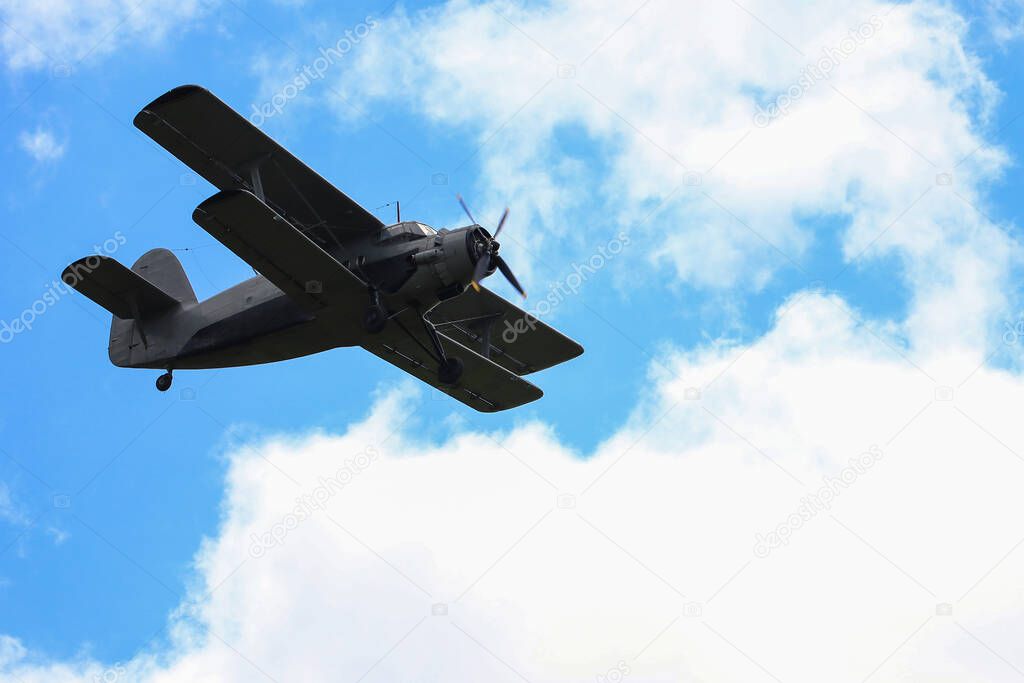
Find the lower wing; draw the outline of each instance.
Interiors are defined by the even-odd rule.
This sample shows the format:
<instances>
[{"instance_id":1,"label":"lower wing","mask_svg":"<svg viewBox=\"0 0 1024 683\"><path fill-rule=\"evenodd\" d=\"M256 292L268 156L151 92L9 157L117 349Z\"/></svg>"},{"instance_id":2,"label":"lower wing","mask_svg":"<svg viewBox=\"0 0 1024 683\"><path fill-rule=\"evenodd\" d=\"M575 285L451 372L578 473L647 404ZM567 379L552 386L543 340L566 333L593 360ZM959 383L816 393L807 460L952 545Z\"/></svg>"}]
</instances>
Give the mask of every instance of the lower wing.
<instances>
[{"instance_id":1,"label":"lower wing","mask_svg":"<svg viewBox=\"0 0 1024 683\"><path fill-rule=\"evenodd\" d=\"M447 357L456 357L463 363L463 372L457 383L449 385L439 381L439 361L435 357L431 341L417 312L409 308L392 318L387 328L364 345L365 349L470 407L482 412L496 412L516 407L540 399L544 394L539 388L442 333L438 337Z\"/></svg>"}]
</instances>

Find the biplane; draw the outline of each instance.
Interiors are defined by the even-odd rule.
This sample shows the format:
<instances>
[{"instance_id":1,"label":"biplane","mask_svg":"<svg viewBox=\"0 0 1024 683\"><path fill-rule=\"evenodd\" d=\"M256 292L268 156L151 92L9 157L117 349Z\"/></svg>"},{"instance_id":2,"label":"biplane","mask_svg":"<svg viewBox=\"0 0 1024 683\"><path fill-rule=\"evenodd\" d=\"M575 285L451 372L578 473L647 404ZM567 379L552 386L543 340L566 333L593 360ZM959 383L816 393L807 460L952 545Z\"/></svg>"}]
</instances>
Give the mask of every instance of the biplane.
<instances>
[{"instance_id":1,"label":"biplane","mask_svg":"<svg viewBox=\"0 0 1024 683\"><path fill-rule=\"evenodd\" d=\"M522 295L524 290L499 252L498 238L508 217L507 208L493 234L476 222L462 197L458 198L471 223L465 227L437 230L413 220L386 225L203 87L188 85L173 89L144 107L134 119L134 125L220 191L196 207L192 219L259 274L200 303L179 261L170 250L154 248L129 267L98 253L71 263L62 274L63 281L113 314L108 351L114 366L164 370L155 383L160 392L171 388L174 370L222 368L277 362L341 347L360 347L480 412L493 412L513 408L541 398L542 391L523 377L581 355L583 347L479 283L497 271Z\"/></svg>"}]
</instances>

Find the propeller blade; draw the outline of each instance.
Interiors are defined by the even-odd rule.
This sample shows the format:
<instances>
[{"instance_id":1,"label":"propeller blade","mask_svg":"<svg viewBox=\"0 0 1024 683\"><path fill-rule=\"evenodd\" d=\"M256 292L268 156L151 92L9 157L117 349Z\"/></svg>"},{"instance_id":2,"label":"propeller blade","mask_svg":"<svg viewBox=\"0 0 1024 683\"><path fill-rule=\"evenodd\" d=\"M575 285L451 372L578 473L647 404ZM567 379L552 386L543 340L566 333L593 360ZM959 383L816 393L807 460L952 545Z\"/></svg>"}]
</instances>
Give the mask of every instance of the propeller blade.
<instances>
[{"instance_id":1,"label":"propeller blade","mask_svg":"<svg viewBox=\"0 0 1024 683\"><path fill-rule=\"evenodd\" d=\"M470 219L473 225L478 225L470 210L464 200L459 193L457 196L458 201L467 215Z\"/></svg>"},{"instance_id":2,"label":"propeller blade","mask_svg":"<svg viewBox=\"0 0 1024 683\"><path fill-rule=\"evenodd\" d=\"M492 238L496 239L500 233L508 217L510 209L507 206L498 224L494 234Z\"/></svg>"},{"instance_id":3,"label":"propeller blade","mask_svg":"<svg viewBox=\"0 0 1024 683\"><path fill-rule=\"evenodd\" d=\"M482 255L475 267L473 277L471 284L475 291L480 291L479 283L490 269L491 263L491 255L489 252Z\"/></svg>"},{"instance_id":4,"label":"propeller blade","mask_svg":"<svg viewBox=\"0 0 1024 683\"><path fill-rule=\"evenodd\" d=\"M499 269L509 282L524 299L527 298L527 294L520 284L503 258L499 255L495 257L498 269Z\"/></svg>"}]
</instances>

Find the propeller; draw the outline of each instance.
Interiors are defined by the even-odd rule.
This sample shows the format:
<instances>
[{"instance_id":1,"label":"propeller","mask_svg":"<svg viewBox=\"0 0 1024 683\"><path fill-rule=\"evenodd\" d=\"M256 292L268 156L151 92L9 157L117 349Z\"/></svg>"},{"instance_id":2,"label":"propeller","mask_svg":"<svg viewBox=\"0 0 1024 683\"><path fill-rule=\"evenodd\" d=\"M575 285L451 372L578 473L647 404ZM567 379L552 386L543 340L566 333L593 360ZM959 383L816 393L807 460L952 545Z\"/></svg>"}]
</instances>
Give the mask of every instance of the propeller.
<instances>
[{"instance_id":1,"label":"propeller","mask_svg":"<svg viewBox=\"0 0 1024 683\"><path fill-rule=\"evenodd\" d=\"M496 229L492 236L483 235L487 242L485 251L476 264L471 284L476 291L480 291L479 282L495 267L499 270L518 293L525 299L527 295L505 260L498 253L500 246L496 239L502 230L509 215L509 208L506 208L499 221ZM461 195L457 195L457 199L465 212L474 225L479 225Z\"/></svg>"}]
</instances>

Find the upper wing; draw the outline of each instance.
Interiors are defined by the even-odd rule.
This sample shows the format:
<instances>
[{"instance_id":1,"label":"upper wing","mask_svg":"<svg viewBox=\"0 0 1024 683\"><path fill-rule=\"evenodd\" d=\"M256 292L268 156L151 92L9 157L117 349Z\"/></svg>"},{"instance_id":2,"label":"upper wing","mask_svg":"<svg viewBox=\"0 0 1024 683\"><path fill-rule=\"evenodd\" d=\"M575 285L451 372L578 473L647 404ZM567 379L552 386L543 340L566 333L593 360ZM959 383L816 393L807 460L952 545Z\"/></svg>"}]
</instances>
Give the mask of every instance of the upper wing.
<instances>
[{"instance_id":1,"label":"upper wing","mask_svg":"<svg viewBox=\"0 0 1024 683\"><path fill-rule=\"evenodd\" d=\"M496 294L481 286L479 293L471 290L441 303L431 310L428 316L445 335L469 347L517 375L529 374L575 358L583 353L582 346Z\"/></svg>"},{"instance_id":2,"label":"upper wing","mask_svg":"<svg viewBox=\"0 0 1024 683\"><path fill-rule=\"evenodd\" d=\"M445 385L438 380L438 362L434 360L431 343L424 329L418 313L409 308L393 318L384 331L373 337L363 346L372 353L480 412L495 412L512 408L541 398L544 394L539 388L443 334L438 335L447 356L460 358L464 365L463 373L456 385Z\"/></svg>"},{"instance_id":3,"label":"upper wing","mask_svg":"<svg viewBox=\"0 0 1024 683\"><path fill-rule=\"evenodd\" d=\"M347 239L379 230L384 224L207 90L198 86L188 85L173 89L147 105L134 119L134 125L195 171L221 190L246 189L261 197L281 215L322 247L339 246Z\"/></svg>"},{"instance_id":4,"label":"upper wing","mask_svg":"<svg viewBox=\"0 0 1024 683\"><path fill-rule=\"evenodd\" d=\"M314 313L328 307L360 315L359 302L364 302L366 287L362 281L258 198L243 189L218 193L200 204L192 214L195 222L252 266L308 312Z\"/></svg>"}]
</instances>

